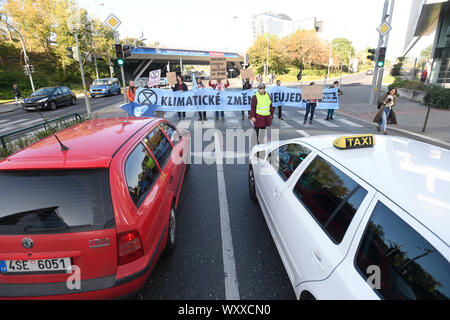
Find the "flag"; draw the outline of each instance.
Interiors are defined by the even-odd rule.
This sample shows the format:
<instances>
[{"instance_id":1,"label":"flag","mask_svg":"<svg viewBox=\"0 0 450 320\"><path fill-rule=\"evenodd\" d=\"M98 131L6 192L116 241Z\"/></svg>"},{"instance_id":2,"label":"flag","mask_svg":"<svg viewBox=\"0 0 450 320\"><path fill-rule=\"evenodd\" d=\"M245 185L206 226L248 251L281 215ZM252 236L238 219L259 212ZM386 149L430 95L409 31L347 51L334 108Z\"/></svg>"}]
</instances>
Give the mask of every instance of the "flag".
<instances>
[{"instance_id":1,"label":"flag","mask_svg":"<svg viewBox=\"0 0 450 320\"><path fill-rule=\"evenodd\" d=\"M122 109L127 112L130 116L137 117L150 117L155 116L154 113L155 109L159 107L156 105L143 105L133 102L121 106L121 110Z\"/></svg>"}]
</instances>

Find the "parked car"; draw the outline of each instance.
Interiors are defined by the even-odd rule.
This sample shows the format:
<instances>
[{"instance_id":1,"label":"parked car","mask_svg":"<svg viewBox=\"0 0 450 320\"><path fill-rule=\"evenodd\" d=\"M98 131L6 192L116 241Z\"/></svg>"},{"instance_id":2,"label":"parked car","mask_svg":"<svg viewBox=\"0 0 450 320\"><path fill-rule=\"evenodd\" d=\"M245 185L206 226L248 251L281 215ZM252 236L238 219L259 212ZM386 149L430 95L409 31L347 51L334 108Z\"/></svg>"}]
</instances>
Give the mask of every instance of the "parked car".
<instances>
[{"instance_id":1,"label":"parked car","mask_svg":"<svg viewBox=\"0 0 450 320\"><path fill-rule=\"evenodd\" d=\"M373 71L374 70L370 69L366 71L366 75L373 75Z\"/></svg>"},{"instance_id":2,"label":"parked car","mask_svg":"<svg viewBox=\"0 0 450 320\"><path fill-rule=\"evenodd\" d=\"M92 98L94 98L98 96L109 96L113 94L121 94L121 92L120 81L116 78L104 78L102 79L98 79L94 80L94 81L90 87L90 94Z\"/></svg>"},{"instance_id":3,"label":"parked car","mask_svg":"<svg viewBox=\"0 0 450 320\"><path fill-rule=\"evenodd\" d=\"M62 86L57 86L55 87L47 87L41 88L37 90L27 97L22 100L22 109L27 111L47 109L55 110L58 107L67 104L76 105L76 96L68 87Z\"/></svg>"},{"instance_id":4,"label":"parked car","mask_svg":"<svg viewBox=\"0 0 450 320\"><path fill-rule=\"evenodd\" d=\"M186 130L180 130L165 120L157 118L138 118L131 117L89 120L57 133L59 140L70 149L63 151L55 137L48 137L12 155L0 162L0 299L109 299L133 296L142 288L161 254L172 252L176 242L176 214L185 173L189 167L190 152L190 133ZM68 286L69 277L79 278L78 286Z\"/></svg>"}]
</instances>

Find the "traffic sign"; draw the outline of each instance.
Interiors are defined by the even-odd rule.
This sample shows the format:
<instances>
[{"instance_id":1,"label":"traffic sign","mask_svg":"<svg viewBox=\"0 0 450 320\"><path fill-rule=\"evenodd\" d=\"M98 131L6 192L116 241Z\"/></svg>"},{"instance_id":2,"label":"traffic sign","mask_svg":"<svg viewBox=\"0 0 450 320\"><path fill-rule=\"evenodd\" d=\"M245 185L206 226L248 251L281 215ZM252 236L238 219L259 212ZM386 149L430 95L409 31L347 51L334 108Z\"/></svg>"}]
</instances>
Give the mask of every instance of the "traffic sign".
<instances>
[{"instance_id":1,"label":"traffic sign","mask_svg":"<svg viewBox=\"0 0 450 320\"><path fill-rule=\"evenodd\" d=\"M106 26L107 26L114 31L118 28L121 23L121 22L114 14L110 14L106 20L104 22Z\"/></svg>"},{"instance_id":2,"label":"traffic sign","mask_svg":"<svg viewBox=\"0 0 450 320\"><path fill-rule=\"evenodd\" d=\"M377 29L377 30L380 34L381 36L385 36L392 28L385 20Z\"/></svg>"}]
</instances>

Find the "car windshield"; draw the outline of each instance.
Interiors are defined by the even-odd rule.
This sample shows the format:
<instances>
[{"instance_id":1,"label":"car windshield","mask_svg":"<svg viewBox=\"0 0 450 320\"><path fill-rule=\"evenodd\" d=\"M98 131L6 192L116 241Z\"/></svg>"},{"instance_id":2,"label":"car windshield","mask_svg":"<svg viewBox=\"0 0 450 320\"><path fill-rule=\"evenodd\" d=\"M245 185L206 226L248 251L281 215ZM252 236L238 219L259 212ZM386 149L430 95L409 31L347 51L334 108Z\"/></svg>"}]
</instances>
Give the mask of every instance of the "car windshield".
<instances>
[{"instance_id":1,"label":"car windshield","mask_svg":"<svg viewBox=\"0 0 450 320\"><path fill-rule=\"evenodd\" d=\"M48 95L52 94L52 92L53 92L55 88L43 88L39 89L31 94L31 96L35 96Z\"/></svg>"},{"instance_id":2,"label":"car windshield","mask_svg":"<svg viewBox=\"0 0 450 320\"><path fill-rule=\"evenodd\" d=\"M109 81L107 80L109 79L98 79L94 81L93 84L94 85L107 85Z\"/></svg>"},{"instance_id":3,"label":"car windshield","mask_svg":"<svg viewBox=\"0 0 450 320\"><path fill-rule=\"evenodd\" d=\"M44 233L48 231L67 230L63 232L74 232L82 228L93 230L105 229L114 225L114 219L109 184L109 173L107 169L99 170L66 170L44 171L22 171L0 172L0 230L0 235L11 234Z\"/></svg>"}]
</instances>

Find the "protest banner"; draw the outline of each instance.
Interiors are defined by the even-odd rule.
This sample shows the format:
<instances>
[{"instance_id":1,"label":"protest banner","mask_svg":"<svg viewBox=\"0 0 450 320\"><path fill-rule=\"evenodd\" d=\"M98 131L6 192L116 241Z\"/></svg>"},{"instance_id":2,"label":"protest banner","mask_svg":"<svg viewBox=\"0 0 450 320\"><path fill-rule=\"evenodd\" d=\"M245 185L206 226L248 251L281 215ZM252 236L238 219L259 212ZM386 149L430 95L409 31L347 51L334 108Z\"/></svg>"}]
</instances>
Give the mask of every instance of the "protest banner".
<instances>
[{"instance_id":1,"label":"protest banner","mask_svg":"<svg viewBox=\"0 0 450 320\"><path fill-rule=\"evenodd\" d=\"M210 64L210 79L213 80L218 80L227 79L227 68L226 59L223 57L211 57Z\"/></svg>"},{"instance_id":2,"label":"protest banner","mask_svg":"<svg viewBox=\"0 0 450 320\"><path fill-rule=\"evenodd\" d=\"M168 84L170 85L174 85L177 84L176 73L177 72L169 72L165 75L167 75Z\"/></svg>"},{"instance_id":3,"label":"protest banner","mask_svg":"<svg viewBox=\"0 0 450 320\"><path fill-rule=\"evenodd\" d=\"M254 75L251 66L250 68L244 69L241 70L240 75L241 73L241 78L244 79L252 79L252 80L254 79Z\"/></svg>"},{"instance_id":4,"label":"protest banner","mask_svg":"<svg viewBox=\"0 0 450 320\"><path fill-rule=\"evenodd\" d=\"M156 86L154 85L159 85L160 83L161 70L159 69L157 70L150 71L149 76L149 81L148 83L149 87Z\"/></svg>"},{"instance_id":5,"label":"protest banner","mask_svg":"<svg viewBox=\"0 0 450 320\"><path fill-rule=\"evenodd\" d=\"M314 85L312 86L304 86L302 87L302 91L303 99L305 100L312 99L321 100L323 96L323 87L319 85Z\"/></svg>"}]
</instances>

